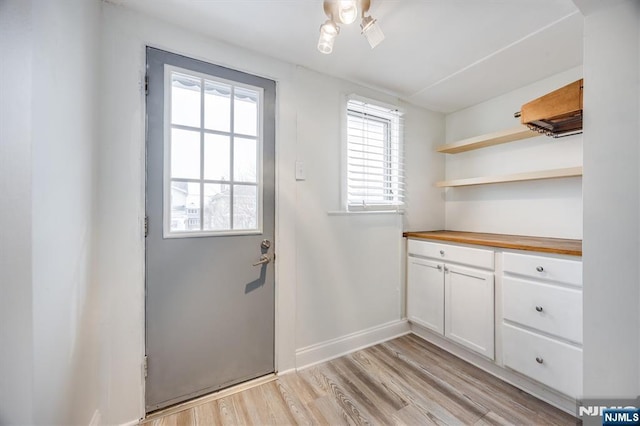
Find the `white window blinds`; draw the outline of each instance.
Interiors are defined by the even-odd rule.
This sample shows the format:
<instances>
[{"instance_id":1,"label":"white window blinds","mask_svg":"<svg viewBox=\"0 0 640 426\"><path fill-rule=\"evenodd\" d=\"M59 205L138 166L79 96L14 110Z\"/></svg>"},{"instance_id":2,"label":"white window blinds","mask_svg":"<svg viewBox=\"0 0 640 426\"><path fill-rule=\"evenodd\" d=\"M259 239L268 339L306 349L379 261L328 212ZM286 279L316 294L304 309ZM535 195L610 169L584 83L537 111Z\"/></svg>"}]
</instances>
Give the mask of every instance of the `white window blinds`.
<instances>
[{"instance_id":1,"label":"white window blinds","mask_svg":"<svg viewBox=\"0 0 640 426\"><path fill-rule=\"evenodd\" d=\"M369 210L398 209L403 205L404 191L402 124L402 115L397 109L369 103L358 98L350 97L347 101L347 132L346 177L347 209L352 210L364 209Z\"/></svg>"}]
</instances>

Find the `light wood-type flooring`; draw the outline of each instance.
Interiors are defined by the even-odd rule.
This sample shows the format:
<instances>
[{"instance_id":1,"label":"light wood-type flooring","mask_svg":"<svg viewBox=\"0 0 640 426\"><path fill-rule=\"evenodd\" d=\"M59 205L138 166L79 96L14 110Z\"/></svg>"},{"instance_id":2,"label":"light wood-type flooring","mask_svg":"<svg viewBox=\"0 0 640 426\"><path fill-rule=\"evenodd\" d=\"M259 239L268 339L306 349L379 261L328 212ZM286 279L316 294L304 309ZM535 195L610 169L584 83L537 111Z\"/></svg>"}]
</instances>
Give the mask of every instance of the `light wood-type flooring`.
<instances>
[{"instance_id":1,"label":"light wood-type flooring","mask_svg":"<svg viewBox=\"0 0 640 426\"><path fill-rule=\"evenodd\" d=\"M576 425L577 419L508 384L413 335L407 335L298 372L279 376L273 381L172 414L158 418L145 424L155 426L220 425L399 425Z\"/></svg>"}]
</instances>

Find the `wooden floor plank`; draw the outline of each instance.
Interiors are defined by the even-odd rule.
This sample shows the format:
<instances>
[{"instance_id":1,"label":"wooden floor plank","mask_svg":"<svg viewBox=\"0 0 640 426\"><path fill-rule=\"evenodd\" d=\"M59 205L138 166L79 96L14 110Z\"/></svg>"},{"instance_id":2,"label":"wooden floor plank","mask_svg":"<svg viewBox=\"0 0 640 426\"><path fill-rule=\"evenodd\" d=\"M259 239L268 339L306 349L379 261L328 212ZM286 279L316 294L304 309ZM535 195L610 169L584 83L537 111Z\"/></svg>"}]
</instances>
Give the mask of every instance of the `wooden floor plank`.
<instances>
[{"instance_id":1,"label":"wooden floor plank","mask_svg":"<svg viewBox=\"0 0 640 426\"><path fill-rule=\"evenodd\" d=\"M349 414L342 409L331 396L326 395L308 404L309 411L313 413L316 419L321 419L318 424L337 425L354 426L358 425Z\"/></svg>"},{"instance_id":2,"label":"wooden floor plank","mask_svg":"<svg viewBox=\"0 0 640 426\"><path fill-rule=\"evenodd\" d=\"M411 387L424 394L452 415L456 417L460 423L467 424L471 424L478 420L486 414L489 410L470 399L458 389L455 388L445 381L403 354L391 350L384 344L372 349L376 350L376 355L383 359L388 361L390 366L394 360L398 368L399 374L403 374L403 378L409 382Z\"/></svg>"},{"instance_id":3,"label":"wooden floor plank","mask_svg":"<svg viewBox=\"0 0 640 426\"><path fill-rule=\"evenodd\" d=\"M436 420L420 409L413 405L408 405L393 415L394 425L404 425L408 426L419 425L423 425L427 426L434 425L438 426L442 425L446 425L446 423Z\"/></svg>"},{"instance_id":4,"label":"wooden floor plank","mask_svg":"<svg viewBox=\"0 0 640 426\"><path fill-rule=\"evenodd\" d=\"M295 373L278 376L276 380L227 396L154 419L149 424L157 426L264 425L437 425L443 426L470 425L480 426L495 425L576 425L577 419L510 385L416 336L407 335Z\"/></svg>"},{"instance_id":5,"label":"wooden floor plank","mask_svg":"<svg viewBox=\"0 0 640 426\"><path fill-rule=\"evenodd\" d=\"M567 416L575 423L575 419L558 410L548 410L548 404L505 382L455 356L415 336L409 336L403 341L395 340L387 344L392 347L401 347L410 358L417 357L422 357L424 363L430 365L430 369L437 375L466 393L473 396L474 400L486 407L495 414L508 419L517 424L526 424L530 423L550 425L555 424L567 424Z\"/></svg>"},{"instance_id":6,"label":"wooden floor plank","mask_svg":"<svg viewBox=\"0 0 640 426\"><path fill-rule=\"evenodd\" d=\"M275 383L280 399L284 405L283 409L288 410L292 417L292 421L291 423L299 425L310 425L314 424L313 417L307 408L305 403L301 399L299 395L292 391L289 387L286 379ZM291 374L290 376L295 377L296 375Z\"/></svg>"},{"instance_id":7,"label":"wooden floor plank","mask_svg":"<svg viewBox=\"0 0 640 426\"><path fill-rule=\"evenodd\" d=\"M219 415L218 406L216 401L206 403L202 404L193 408L194 412L194 417L195 419L194 424L221 425L222 421Z\"/></svg>"},{"instance_id":8,"label":"wooden floor plank","mask_svg":"<svg viewBox=\"0 0 640 426\"><path fill-rule=\"evenodd\" d=\"M385 360L375 355L374 350L370 348L369 350L359 352L354 358L357 359L367 359L371 366L377 365L378 374L383 379L386 386L394 390L408 400L410 404L420 411L435 424L459 424L460 420L445 407L439 403L433 393L426 391L421 391L422 385L419 381L412 377L403 373L401 365L393 363L393 360Z\"/></svg>"},{"instance_id":9,"label":"wooden floor plank","mask_svg":"<svg viewBox=\"0 0 640 426\"><path fill-rule=\"evenodd\" d=\"M351 420L355 425L365 425L370 424L369 419L371 416L361 406L362 401L359 401L344 389L342 384L335 380L330 369L329 364L325 364L324 369L317 369L316 378L322 383L324 388L328 390L328 396L331 396L333 401L335 401L342 410ZM355 388L351 387L349 388L352 390Z\"/></svg>"}]
</instances>

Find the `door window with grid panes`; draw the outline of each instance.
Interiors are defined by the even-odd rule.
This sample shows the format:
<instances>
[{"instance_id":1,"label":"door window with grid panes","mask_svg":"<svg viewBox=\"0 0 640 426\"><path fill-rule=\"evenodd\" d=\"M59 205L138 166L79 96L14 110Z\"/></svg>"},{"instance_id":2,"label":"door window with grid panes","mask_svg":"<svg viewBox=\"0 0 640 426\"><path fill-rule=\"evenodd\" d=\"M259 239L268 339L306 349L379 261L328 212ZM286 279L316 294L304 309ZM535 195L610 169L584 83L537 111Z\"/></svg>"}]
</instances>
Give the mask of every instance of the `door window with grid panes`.
<instances>
[{"instance_id":1,"label":"door window with grid panes","mask_svg":"<svg viewBox=\"0 0 640 426\"><path fill-rule=\"evenodd\" d=\"M169 238L176 237L261 233L262 223L261 199L262 195L261 171L262 167L262 109L263 89L237 83L169 66L165 66L165 112L166 116L165 141L165 157L164 236Z\"/></svg>"}]
</instances>

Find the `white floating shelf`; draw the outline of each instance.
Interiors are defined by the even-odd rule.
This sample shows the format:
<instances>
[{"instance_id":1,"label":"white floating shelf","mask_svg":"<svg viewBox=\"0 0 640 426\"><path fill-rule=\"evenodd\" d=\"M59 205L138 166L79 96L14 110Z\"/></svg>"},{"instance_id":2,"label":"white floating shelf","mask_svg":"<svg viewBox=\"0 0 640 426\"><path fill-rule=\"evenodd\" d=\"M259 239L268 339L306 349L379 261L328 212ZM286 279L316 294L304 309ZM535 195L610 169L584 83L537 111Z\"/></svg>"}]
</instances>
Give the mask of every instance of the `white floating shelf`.
<instances>
[{"instance_id":1,"label":"white floating shelf","mask_svg":"<svg viewBox=\"0 0 640 426\"><path fill-rule=\"evenodd\" d=\"M440 181L436 183L436 187L455 187L500 183L509 182L526 181L583 176L583 168L581 167L575 167L540 171L512 174L508 175L470 178L444 181Z\"/></svg>"},{"instance_id":2,"label":"white floating shelf","mask_svg":"<svg viewBox=\"0 0 640 426\"><path fill-rule=\"evenodd\" d=\"M474 137L443 145L436 148L436 152L454 154L487 147L533 137L542 135L540 133L529 130L526 126L520 125L517 127Z\"/></svg>"}]
</instances>

